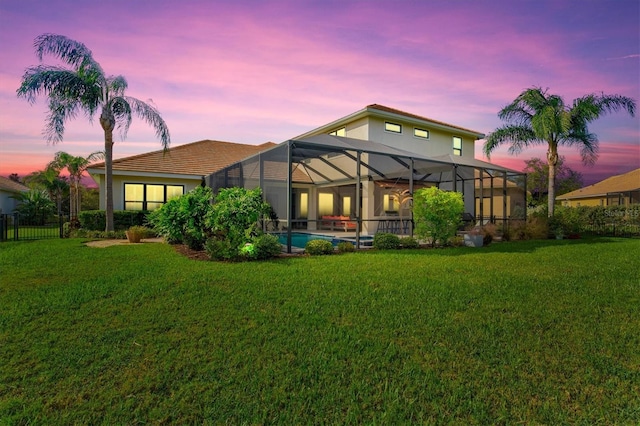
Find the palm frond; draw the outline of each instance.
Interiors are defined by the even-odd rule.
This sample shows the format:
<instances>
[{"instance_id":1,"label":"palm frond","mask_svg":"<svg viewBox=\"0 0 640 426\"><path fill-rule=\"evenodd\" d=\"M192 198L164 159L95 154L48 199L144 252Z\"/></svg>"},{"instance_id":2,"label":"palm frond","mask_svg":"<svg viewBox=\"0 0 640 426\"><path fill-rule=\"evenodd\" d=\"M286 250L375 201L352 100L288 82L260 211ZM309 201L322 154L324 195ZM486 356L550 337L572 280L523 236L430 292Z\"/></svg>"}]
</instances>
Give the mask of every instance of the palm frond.
<instances>
[{"instance_id":1,"label":"palm frond","mask_svg":"<svg viewBox=\"0 0 640 426\"><path fill-rule=\"evenodd\" d=\"M631 98L625 96L617 95L603 95L605 94L596 97L596 103L599 108L601 113L607 113L620 111L625 110L633 117L635 116L636 104L635 100Z\"/></svg>"},{"instance_id":2,"label":"palm frond","mask_svg":"<svg viewBox=\"0 0 640 426\"><path fill-rule=\"evenodd\" d=\"M76 70L81 70L85 73L91 73L104 75L101 66L93 59L92 52L84 44L68 38L62 35L47 33L39 36L34 40L34 47L38 58L41 62L44 55L49 54L72 66Z\"/></svg>"},{"instance_id":3,"label":"palm frond","mask_svg":"<svg viewBox=\"0 0 640 426\"><path fill-rule=\"evenodd\" d=\"M72 119L76 117L80 105L77 101L55 98L49 98L49 108L45 123L45 127L43 133L48 142L50 142L54 144L62 141L65 127L65 123L68 119Z\"/></svg>"},{"instance_id":4,"label":"palm frond","mask_svg":"<svg viewBox=\"0 0 640 426\"><path fill-rule=\"evenodd\" d=\"M153 105L151 100L146 103L135 98L127 96L124 98L131 107L132 111L141 119L147 122L155 131L156 136L161 142L164 150L168 149L170 142L170 136L168 127L157 109Z\"/></svg>"},{"instance_id":5,"label":"palm frond","mask_svg":"<svg viewBox=\"0 0 640 426\"><path fill-rule=\"evenodd\" d=\"M508 125L498 128L487 136L483 149L484 154L489 158L492 152L500 146L506 143L511 143L511 146L508 151L515 154L519 153L526 147L542 143L542 141L536 138L534 130L529 126Z\"/></svg>"}]
</instances>

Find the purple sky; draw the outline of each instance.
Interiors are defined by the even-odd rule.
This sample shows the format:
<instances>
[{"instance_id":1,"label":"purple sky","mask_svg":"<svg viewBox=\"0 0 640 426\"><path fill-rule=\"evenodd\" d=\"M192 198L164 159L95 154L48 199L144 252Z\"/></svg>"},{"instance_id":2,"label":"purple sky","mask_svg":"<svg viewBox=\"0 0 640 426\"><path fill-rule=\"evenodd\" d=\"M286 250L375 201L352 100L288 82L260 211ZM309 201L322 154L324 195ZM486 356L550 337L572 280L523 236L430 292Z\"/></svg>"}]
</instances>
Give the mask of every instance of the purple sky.
<instances>
[{"instance_id":1,"label":"purple sky","mask_svg":"<svg viewBox=\"0 0 640 426\"><path fill-rule=\"evenodd\" d=\"M58 150L81 156L103 149L103 133L96 118L92 125L82 115L67 123L64 142L48 146L42 135L47 103L43 97L33 106L15 95L25 68L38 63L31 43L41 33L57 33L85 43L107 74L122 74L129 82L128 95L153 100L170 128L173 146L204 139L212 139L253 144L283 141L375 103L488 133L501 124L496 113L526 88L538 85L564 97L566 102L588 93L620 94L640 101L640 2L636 0L535 0L257 1L128 0L124 1L2 0L0 4L0 175L24 174L44 168ZM601 156L595 167L583 167L576 149L560 149L570 167L583 173L587 183L640 167L640 118L620 113L603 117L590 127L599 136ZM160 145L148 125L135 119L126 141L117 140L113 151L116 158L159 149ZM491 156L494 163L521 170L526 159L545 156L545 148L527 150L518 156L509 156L504 148ZM482 159L482 141L476 142L476 157Z\"/></svg>"}]
</instances>

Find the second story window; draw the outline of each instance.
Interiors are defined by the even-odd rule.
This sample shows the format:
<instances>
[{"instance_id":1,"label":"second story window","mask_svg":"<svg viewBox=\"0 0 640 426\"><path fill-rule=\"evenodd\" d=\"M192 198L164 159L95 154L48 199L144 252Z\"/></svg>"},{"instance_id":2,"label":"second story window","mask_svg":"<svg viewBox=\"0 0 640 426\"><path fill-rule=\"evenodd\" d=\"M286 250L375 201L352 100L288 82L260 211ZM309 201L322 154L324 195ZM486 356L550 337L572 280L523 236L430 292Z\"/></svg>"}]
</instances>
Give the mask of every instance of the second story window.
<instances>
[{"instance_id":1,"label":"second story window","mask_svg":"<svg viewBox=\"0 0 640 426\"><path fill-rule=\"evenodd\" d=\"M460 156L462 155L462 139L459 137L453 137L453 155Z\"/></svg>"},{"instance_id":2,"label":"second story window","mask_svg":"<svg viewBox=\"0 0 640 426\"><path fill-rule=\"evenodd\" d=\"M346 137L346 127L342 127L342 128L337 129L329 133L329 135L344 137Z\"/></svg>"},{"instance_id":3,"label":"second story window","mask_svg":"<svg viewBox=\"0 0 640 426\"><path fill-rule=\"evenodd\" d=\"M402 125L396 123L386 122L385 123L385 128L384 126L385 131L399 134L402 133Z\"/></svg>"},{"instance_id":4,"label":"second story window","mask_svg":"<svg viewBox=\"0 0 640 426\"><path fill-rule=\"evenodd\" d=\"M414 128L414 137L426 139L429 139L429 131L424 129L416 128Z\"/></svg>"}]
</instances>

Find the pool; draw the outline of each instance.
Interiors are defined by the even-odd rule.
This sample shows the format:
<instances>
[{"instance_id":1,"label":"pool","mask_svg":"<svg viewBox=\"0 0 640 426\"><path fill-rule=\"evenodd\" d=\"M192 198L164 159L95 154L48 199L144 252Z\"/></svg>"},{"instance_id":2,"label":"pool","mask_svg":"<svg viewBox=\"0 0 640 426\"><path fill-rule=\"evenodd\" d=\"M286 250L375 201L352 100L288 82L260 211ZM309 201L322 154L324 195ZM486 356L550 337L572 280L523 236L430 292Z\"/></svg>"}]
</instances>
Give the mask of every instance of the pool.
<instances>
[{"instance_id":1,"label":"pool","mask_svg":"<svg viewBox=\"0 0 640 426\"><path fill-rule=\"evenodd\" d=\"M341 242L350 242L355 245L355 237L347 237L341 238L331 235L315 234L299 232L291 232L291 246L304 249L307 243L312 240L326 240L331 242L335 247ZM360 242L361 246L371 246L374 238L370 236L360 236ZM287 245L287 233L277 234L280 244Z\"/></svg>"}]
</instances>

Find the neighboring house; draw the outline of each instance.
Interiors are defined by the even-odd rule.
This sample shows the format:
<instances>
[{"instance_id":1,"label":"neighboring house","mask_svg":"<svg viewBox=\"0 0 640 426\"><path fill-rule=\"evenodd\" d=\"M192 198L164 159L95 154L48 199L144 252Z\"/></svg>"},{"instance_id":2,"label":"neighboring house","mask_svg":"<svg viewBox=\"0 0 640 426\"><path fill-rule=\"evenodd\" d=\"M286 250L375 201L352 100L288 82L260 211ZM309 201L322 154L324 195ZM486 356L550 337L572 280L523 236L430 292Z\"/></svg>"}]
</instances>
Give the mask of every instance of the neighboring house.
<instances>
[{"instance_id":1,"label":"neighboring house","mask_svg":"<svg viewBox=\"0 0 640 426\"><path fill-rule=\"evenodd\" d=\"M185 193L201 184L204 176L276 144L268 142L259 146L209 140L203 140L170 148L119 159L113 161L113 188L114 210L154 210L171 198ZM98 183L100 192L100 208L105 210L105 174L104 161L92 165L87 169L92 178Z\"/></svg>"},{"instance_id":2,"label":"neighboring house","mask_svg":"<svg viewBox=\"0 0 640 426\"><path fill-rule=\"evenodd\" d=\"M560 202L564 206L572 207L587 206L596 206L629 205L640 204L640 168L627 173L610 177L599 182L565 194L556 197L556 202Z\"/></svg>"},{"instance_id":3,"label":"neighboring house","mask_svg":"<svg viewBox=\"0 0 640 426\"><path fill-rule=\"evenodd\" d=\"M0 176L0 214L12 214L18 205L18 201L11 197L21 192L26 192L30 189L28 187L5 177Z\"/></svg>"}]
</instances>

